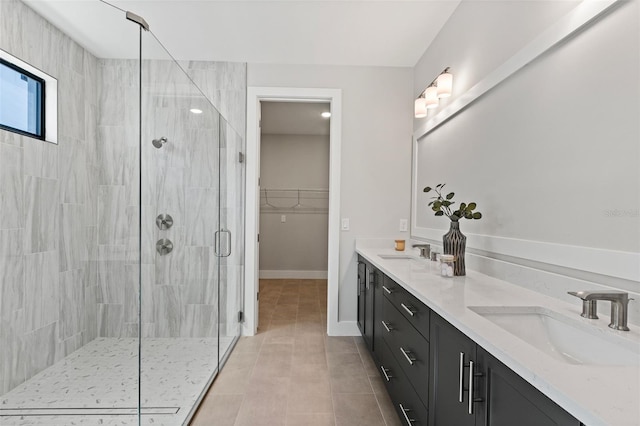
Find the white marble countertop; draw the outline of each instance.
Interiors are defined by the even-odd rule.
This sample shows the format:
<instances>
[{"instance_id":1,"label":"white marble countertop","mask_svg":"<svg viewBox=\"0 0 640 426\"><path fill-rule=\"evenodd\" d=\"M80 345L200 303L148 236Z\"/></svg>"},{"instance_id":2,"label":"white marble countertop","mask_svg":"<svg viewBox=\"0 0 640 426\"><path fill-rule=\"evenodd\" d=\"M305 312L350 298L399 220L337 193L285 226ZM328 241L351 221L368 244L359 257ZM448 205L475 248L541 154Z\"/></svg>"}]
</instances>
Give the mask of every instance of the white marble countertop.
<instances>
[{"instance_id":1,"label":"white marble countertop","mask_svg":"<svg viewBox=\"0 0 640 426\"><path fill-rule=\"evenodd\" d=\"M465 277L444 278L440 276L435 262L417 258L411 260L383 259L379 255L413 255L411 251L397 252L389 248L369 247L364 244L356 244L356 251L437 313L587 426L640 426L640 357L636 366L581 365L568 363L555 359L501 328L468 308L472 306L540 306L598 329L602 333L613 333L640 350L640 326L631 324L629 332L616 331L608 328L609 317L591 320L580 317L581 301L577 299L574 305L467 269Z\"/></svg>"}]
</instances>

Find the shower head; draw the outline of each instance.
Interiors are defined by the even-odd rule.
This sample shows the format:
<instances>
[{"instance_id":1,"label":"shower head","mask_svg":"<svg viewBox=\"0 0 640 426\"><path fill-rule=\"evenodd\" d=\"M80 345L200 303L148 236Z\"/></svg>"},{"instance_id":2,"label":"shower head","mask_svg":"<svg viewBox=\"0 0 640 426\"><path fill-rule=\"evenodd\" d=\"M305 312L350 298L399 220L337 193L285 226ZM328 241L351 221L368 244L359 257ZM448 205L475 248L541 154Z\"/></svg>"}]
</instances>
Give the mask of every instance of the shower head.
<instances>
[{"instance_id":1,"label":"shower head","mask_svg":"<svg viewBox=\"0 0 640 426\"><path fill-rule=\"evenodd\" d=\"M165 137L160 137L162 138L152 140L152 143L154 147L159 149L160 148L167 142L167 138Z\"/></svg>"}]
</instances>

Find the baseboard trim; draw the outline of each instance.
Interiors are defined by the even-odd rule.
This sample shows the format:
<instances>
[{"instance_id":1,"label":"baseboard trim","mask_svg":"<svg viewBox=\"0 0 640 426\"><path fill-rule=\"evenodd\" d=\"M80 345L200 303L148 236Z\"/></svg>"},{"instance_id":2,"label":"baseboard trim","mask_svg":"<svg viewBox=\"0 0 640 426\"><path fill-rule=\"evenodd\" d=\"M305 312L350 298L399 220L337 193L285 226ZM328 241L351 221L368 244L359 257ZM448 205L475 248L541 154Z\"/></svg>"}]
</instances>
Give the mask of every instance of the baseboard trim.
<instances>
[{"instance_id":1,"label":"baseboard trim","mask_svg":"<svg viewBox=\"0 0 640 426\"><path fill-rule=\"evenodd\" d=\"M322 271L298 270L259 270L259 278L262 279L327 279L328 274L326 270Z\"/></svg>"},{"instance_id":2,"label":"baseboard trim","mask_svg":"<svg viewBox=\"0 0 640 426\"><path fill-rule=\"evenodd\" d=\"M361 334L357 326L357 321L341 321L336 323L330 323L328 328L328 336L360 336Z\"/></svg>"}]
</instances>

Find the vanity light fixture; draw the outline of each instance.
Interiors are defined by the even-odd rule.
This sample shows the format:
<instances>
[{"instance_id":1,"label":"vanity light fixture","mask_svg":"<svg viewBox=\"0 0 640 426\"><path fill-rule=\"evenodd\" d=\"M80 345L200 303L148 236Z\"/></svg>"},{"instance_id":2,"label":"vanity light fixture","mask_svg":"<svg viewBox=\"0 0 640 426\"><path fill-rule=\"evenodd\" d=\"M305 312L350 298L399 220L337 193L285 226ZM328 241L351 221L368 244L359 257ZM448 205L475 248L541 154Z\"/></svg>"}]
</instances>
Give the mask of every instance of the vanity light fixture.
<instances>
[{"instance_id":1,"label":"vanity light fixture","mask_svg":"<svg viewBox=\"0 0 640 426\"><path fill-rule=\"evenodd\" d=\"M414 118L424 118L427 114L427 109L437 108L439 105L439 99L452 96L452 85L453 77L448 66L441 72L419 96L414 103Z\"/></svg>"},{"instance_id":2,"label":"vanity light fixture","mask_svg":"<svg viewBox=\"0 0 640 426\"><path fill-rule=\"evenodd\" d=\"M436 79L437 93L437 97L440 98L450 97L452 92L452 85L453 77L449 70L448 66Z\"/></svg>"},{"instance_id":3,"label":"vanity light fixture","mask_svg":"<svg viewBox=\"0 0 640 426\"><path fill-rule=\"evenodd\" d=\"M331 116L331 112L325 111L326 112L322 112L321 115L324 118L330 118Z\"/></svg>"},{"instance_id":4,"label":"vanity light fixture","mask_svg":"<svg viewBox=\"0 0 640 426\"><path fill-rule=\"evenodd\" d=\"M429 109L437 108L439 104L439 100L437 94L437 88L433 82L425 91L426 108Z\"/></svg>"},{"instance_id":5,"label":"vanity light fixture","mask_svg":"<svg viewBox=\"0 0 640 426\"><path fill-rule=\"evenodd\" d=\"M423 118L427 116L427 112L426 101L422 93L421 96L416 99L414 105L414 114L415 118Z\"/></svg>"}]
</instances>

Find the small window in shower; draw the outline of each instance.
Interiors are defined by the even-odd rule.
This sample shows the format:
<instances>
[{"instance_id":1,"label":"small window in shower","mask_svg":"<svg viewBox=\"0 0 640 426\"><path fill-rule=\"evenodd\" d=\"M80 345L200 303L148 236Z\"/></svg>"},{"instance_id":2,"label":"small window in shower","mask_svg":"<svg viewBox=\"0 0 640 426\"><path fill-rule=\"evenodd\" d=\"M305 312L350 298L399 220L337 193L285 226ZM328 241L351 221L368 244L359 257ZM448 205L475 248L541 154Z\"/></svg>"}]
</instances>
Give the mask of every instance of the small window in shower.
<instances>
[{"instance_id":1,"label":"small window in shower","mask_svg":"<svg viewBox=\"0 0 640 426\"><path fill-rule=\"evenodd\" d=\"M57 80L43 72L1 50L0 51L0 128L9 131L51 142L57 143Z\"/></svg>"}]
</instances>

